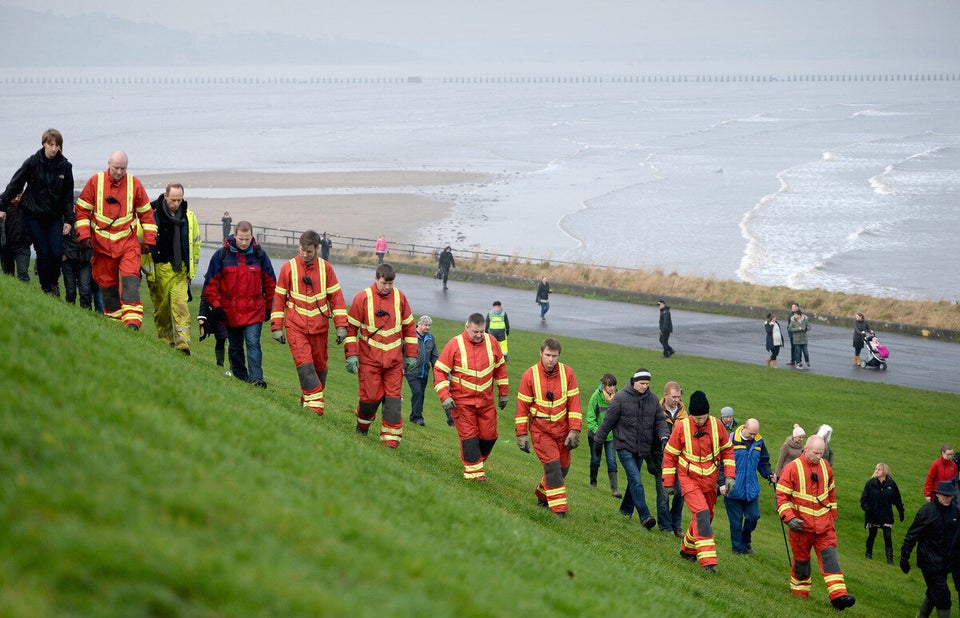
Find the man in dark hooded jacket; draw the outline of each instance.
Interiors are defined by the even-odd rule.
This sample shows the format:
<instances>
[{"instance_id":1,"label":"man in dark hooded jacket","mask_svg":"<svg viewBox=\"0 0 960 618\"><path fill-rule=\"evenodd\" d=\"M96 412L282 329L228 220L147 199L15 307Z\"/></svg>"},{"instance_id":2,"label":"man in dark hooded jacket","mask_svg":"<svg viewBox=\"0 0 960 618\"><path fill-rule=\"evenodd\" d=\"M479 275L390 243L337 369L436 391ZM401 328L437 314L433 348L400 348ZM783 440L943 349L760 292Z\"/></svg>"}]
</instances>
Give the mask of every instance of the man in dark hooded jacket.
<instances>
[{"instance_id":1,"label":"man in dark hooded jacket","mask_svg":"<svg viewBox=\"0 0 960 618\"><path fill-rule=\"evenodd\" d=\"M955 502L958 493L955 483L941 480L934 491L934 498L919 509L912 524L905 537L901 548L900 567L905 574L910 570L909 558L914 546L917 545L917 564L921 570L927 589L917 615L926 618L935 607L939 618L949 618L951 611L951 597L947 582L947 575L953 572L955 587L958 583L957 554L957 541L960 513Z\"/></svg>"}]
</instances>

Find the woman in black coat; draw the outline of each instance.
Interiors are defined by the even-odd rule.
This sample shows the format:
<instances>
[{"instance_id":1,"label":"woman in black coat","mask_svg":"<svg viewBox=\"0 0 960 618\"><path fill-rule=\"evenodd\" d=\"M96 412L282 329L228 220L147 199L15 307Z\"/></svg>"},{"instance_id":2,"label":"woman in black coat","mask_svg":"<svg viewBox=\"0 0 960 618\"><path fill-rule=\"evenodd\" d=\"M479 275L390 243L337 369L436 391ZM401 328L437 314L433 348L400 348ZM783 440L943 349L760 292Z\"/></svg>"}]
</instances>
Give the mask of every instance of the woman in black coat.
<instances>
[{"instance_id":1,"label":"woman in black coat","mask_svg":"<svg viewBox=\"0 0 960 618\"><path fill-rule=\"evenodd\" d=\"M70 233L75 221L74 200L74 180L71 164L62 153L63 137L57 129L48 129L41 137L42 148L25 160L0 196L0 219L3 219L9 204L20 194L19 206L26 233L36 252L36 265L42 290L49 294L59 296L59 280L63 250L63 236Z\"/></svg>"},{"instance_id":2,"label":"woman in black coat","mask_svg":"<svg viewBox=\"0 0 960 618\"><path fill-rule=\"evenodd\" d=\"M868 530L868 536L866 544L866 557L871 558L874 543L878 529L882 529L887 563L893 565L892 531L894 506L898 509L900 522L904 522L904 507L899 489L897 485L890 476L890 467L884 463L878 463L875 468L874 474L867 482L862 493L860 502L862 508L865 512L865 526Z\"/></svg>"}]
</instances>

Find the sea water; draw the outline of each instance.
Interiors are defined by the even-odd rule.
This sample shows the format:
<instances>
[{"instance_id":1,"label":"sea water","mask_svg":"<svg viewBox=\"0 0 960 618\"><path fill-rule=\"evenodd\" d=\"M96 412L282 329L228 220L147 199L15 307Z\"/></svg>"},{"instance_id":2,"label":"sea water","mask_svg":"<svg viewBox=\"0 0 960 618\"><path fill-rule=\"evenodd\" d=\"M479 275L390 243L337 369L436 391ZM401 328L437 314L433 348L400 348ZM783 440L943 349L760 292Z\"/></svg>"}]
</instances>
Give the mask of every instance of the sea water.
<instances>
[{"instance_id":1,"label":"sea water","mask_svg":"<svg viewBox=\"0 0 960 618\"><path fill-rule=\"evenodd\" d=\"M469 83L440 72L411 81L397 77L352 79L341 69L309 68L294 72L271 69L22 69L1 71L0 112L4 126L0 168L10 175L36 147L43 129L52 126L62 130L78 182L104 168L111 150L126 149L134 174L194 170L244 170L296 172L394 169L476 171L489 175L486 181L446 187L391 187L452 202L449 217L424 225L416 242L575 262L645 268L803 289L814 288L906 298L960 301L960 279L955 252L960 240L960 82L952 80L894 81L773 81L636 81L612 75L569 75L560 70L522 78L489 76ZM207 188L218 197L250 194L230 187Z\"/></svg>"}]
</instances>

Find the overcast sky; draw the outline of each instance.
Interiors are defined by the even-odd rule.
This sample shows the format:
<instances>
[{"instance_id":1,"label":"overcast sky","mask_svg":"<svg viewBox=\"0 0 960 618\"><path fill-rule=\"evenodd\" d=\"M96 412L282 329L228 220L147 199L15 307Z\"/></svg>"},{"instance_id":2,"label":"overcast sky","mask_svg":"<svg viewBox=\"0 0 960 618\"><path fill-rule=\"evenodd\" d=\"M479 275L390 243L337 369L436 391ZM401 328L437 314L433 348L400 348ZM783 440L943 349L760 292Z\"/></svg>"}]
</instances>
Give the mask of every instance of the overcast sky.
<instances>
[{"instance_id":1,"label":"overcast sky","mask_svg":"<svg viewBox=\"0 0 960 618\"><path fill-rule=\"evenodd\" d=\"M400 45L434 57L456 50L510 57L512 51L536 48L543 50L581 49L588 57L598 50L626 55L670 48L670 55L682 54L697 58L738 52L754 56L761 49L777 56L804 56L825 54L876 57L880 54L923 57L942 49L945 56L956 57L958 46L955 42L960 25L960 0L905 2L901 0L663 0L576 1L570 0L488 0L482 3L453 0L405 0L393 3L382 0L275 0L253 3L230 0L20 0L0 0L0 6L17 7L67 16L88 13L108 13L136 21L150 22L198 33L271 32L315 38L337 37Z\"/></svg>"}]
</instances>

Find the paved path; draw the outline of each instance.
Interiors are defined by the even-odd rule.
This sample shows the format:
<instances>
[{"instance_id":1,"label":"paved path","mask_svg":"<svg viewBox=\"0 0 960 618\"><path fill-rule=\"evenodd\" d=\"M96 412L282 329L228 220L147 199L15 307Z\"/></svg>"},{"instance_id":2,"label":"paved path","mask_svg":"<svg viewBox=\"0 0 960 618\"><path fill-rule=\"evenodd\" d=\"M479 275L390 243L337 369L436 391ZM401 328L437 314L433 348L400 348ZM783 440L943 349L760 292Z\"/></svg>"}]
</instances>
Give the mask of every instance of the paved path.
<instances>
[{"instance_id":1,"label":"paved path","mask_svg":"<svg viewBox=\"0 0 960 618\"><path fill-rule=\"evenodd\" d=\"M595 300L551 293L551 308L544 324L539 319L539 306L534 302L535 288L521 290L485 284L451 281L445 294L440 282L431 278L400 273L395 284L407 295L416 315L426 313L434 317L464 321L471 312L486 313L494 300L501 300L510 318L512 328L594 340L659 351L657 307L610 301ZM811 325L809 349L813 373L870 382L879 382L936 391L960 394L960 345L904 335L878 333L879 338L890 350L889 369L885 371L855 368L852 363L852 322L849 328ZM671 309L674 329L670 342L678 354L730 360L762 365L766 357L763 325L761 320ZM333 263L348 305L356 292L373 283L374 267L341 265ZM780 354L781 371L799 371L785 366L790 357L788 349ZM787 308L779 317L785 336ZM207 251L204 251L200 272L206 272Z\"/></svg>"}]
</instances>

